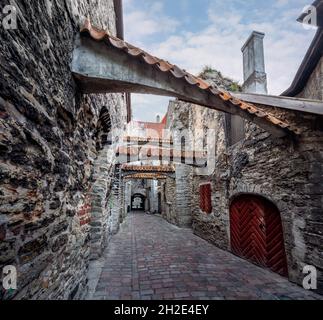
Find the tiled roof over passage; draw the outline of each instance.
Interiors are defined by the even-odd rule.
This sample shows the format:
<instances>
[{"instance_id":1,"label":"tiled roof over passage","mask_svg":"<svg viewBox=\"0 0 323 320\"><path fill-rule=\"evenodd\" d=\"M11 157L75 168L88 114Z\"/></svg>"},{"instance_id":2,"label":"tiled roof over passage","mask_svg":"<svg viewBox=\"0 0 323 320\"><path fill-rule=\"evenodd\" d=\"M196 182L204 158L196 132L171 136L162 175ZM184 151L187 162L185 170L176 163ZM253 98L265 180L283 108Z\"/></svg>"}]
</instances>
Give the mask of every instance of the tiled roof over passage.
<instances>
[{"instance_id":1,"label":"tiled roof over passage","mask_svg":"<svg viewBox=\"0 0 323 320\"><path fill-rule=\"evenodd\" d=\"M170 139L155 138L149 137L137 137L127 136L123 138L123 142L132 143L130 142L141 144L152 143L159 144L172 145L174 140Z\"/></svg>"},{"instance_id":2,"label":"tiled roof over passage","mask_svg":"<svg viewBox=\"0 0 323 320\"><path fill-rule=\"evenodd\" d=\"M161 174L151 173L141 173L139 174L133 174L129 176L126 176L125 179L129 179L134 180L138 179L139 180L146 180L144 179L153 180L162 180L166 179L166 176Z\"/></svg>"},{"instance_id":3,"label":"tiled roof over passage","mask_svg":"<svg viewBox=\"0 0 323 320\"><path fill-rule=\"evenodd\" d=\"M134 121L134 125L135 123L138 127L158 133L158 136L161 137L165 128L165 123L161 122L162 123L144 122L138 121Z\"/></svg>"},{"instance_id":4,"label":"tiled roof over passage","mask_svg":"<svg viewBox=\"0 0 323 320\"><path fill-rule=\"evenodd\" d=\"M100 30L92 26L89 20L87 20L81 30L81 34L86 34L96 41L104 41L106 44L124 52L133 57L139 59L148 65L156 68L163 73L167 73L176 79L183 80L188 84L195 86L202 90L214 95L233 106L242 110L256 117L264 119L274 125L287 130L297 133L297 128L293 128L287 123L251 104L235 98L228 92L219 89L215 86L210 84L203 80L189 73L175 65L153 56L141 49L111 35L107 32L103 30Z\"/></svg>"},{"instance_id":5,"label":"tiled roof over passage","mask_svg":"<svg viewBox=\"0 0 323 320\"><path fill-rule=\"evenodd\" d=\"M171 172L175 172L175 168L172 166L144 166L128 165L124 165L122 168L122 170L128 172L126 171L149 172L167 172L167 173Z\"/></svg>"},{"instance_id":6,"label":"tiled roof over passage","mask_svg":"<svg viewBox=\"0 0 323 320\"><path fill-rule=\"evenodd\" d=\"M117 148L116 153L117 155L132 156L145 155L148 157L157 158L161 156L165 156L165 161L167 156L172 159L182 159L180 158L188 159L207 160L207 153L196 151L184 151L172 149L168 149L155 147L143 147L133 146L129 147L125 146L121 146Z\"/></svg>"}]
</instances>

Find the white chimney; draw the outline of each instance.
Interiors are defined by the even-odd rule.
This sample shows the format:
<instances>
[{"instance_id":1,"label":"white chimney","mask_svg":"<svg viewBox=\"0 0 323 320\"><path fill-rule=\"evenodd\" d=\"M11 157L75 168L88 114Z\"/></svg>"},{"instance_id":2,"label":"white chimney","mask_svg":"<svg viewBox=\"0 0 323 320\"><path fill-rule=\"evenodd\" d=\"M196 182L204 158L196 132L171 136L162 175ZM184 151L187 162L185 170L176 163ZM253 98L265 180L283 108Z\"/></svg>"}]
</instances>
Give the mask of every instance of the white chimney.
<instances>
[{"instance_id":1,"label":"white chimney","mask_svg":"<svg viewBox=\"0 0 323 320\"><path fill-rule=\"evenodd\" d=\"M265 34L254 30L242 48L243 58L243 66L244 78L243 91L247 93L252 93L267 94L267 76L265 70L264 47L263 41Z\"/></svg>"}]
</instances>

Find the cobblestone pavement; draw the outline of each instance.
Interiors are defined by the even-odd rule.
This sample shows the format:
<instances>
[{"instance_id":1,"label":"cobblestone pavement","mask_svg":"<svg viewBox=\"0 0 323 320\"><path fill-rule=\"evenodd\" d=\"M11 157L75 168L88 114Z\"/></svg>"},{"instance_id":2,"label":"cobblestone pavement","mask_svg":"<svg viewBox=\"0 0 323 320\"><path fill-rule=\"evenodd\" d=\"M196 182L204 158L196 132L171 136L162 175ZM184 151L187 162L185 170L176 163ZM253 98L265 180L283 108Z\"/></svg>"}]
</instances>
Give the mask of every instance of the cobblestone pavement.
<instances>
[{"instance_id":1,"label":"cobblestone pavement","mask_svg":"<svg viewBox=\"0 0 323 320\"><path fill-rule=\"evenodd\" d=\"M169 224L160 217L147 215L138 213L130 215L119 233L112 239L108 248L105 253L102 271L92 299L101 300L171 300L175 299L186 300L211 300L288 299L318 299L322 298L291 283L286 279L267 270L262 269L227 252L221 250L196 236L188 229L180 229Z\"/></svg>"}]
</instances>

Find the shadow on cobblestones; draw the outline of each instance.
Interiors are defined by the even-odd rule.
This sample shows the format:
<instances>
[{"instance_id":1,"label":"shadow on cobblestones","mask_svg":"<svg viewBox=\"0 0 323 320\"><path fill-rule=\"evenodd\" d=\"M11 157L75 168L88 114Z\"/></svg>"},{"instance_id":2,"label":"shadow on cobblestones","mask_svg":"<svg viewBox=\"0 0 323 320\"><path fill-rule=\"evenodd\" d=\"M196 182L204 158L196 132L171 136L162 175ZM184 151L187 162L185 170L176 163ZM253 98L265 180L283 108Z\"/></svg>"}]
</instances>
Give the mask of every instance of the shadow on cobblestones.
<instances>
[{"instance_id":1,"label":"shadow on cobblestones","mask_svg":"<svg viewBox=\"0 0 323 320\"><path fill-rule=\"evenodd\" d=\"M286 279L269 271L256 266L216 247L194 235L190 229L180 229L166 222L160 217L138 213L130 214L122 229L112 240L104 255L104 265L100 267L100 277L95 281L96 275L90 277L93 283L97 283L96 289L89 298L97 300L228 300L293 300L318 299L322 298L291 283Z\"/></svg>"}]
</instances>

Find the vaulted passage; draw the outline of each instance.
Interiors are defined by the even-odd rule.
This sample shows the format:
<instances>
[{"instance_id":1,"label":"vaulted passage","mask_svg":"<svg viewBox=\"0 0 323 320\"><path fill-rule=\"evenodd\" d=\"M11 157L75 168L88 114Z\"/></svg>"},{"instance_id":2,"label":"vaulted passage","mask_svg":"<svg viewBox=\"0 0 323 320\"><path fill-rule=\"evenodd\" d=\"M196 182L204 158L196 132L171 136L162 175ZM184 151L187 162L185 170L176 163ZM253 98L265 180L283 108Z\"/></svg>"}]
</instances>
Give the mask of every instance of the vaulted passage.
<instances>
[{"instance_id":1,"label":"vaulted passage","mask_svg":"<svg viewBox=\"0 0 323 320\"><path fill-rule=\"evenodd\" d=\"M93 270L92 279L96 284L95 290L87 299L114 299L145 300L158 299L254 299L315 299L319 297L291 283L286 279L270 271L256 266L216 247L194 235L190 229L180 229L168 223L160 217L141 213L130 214L122 230L112 240L109 248L105 251L103 269ZM96 273L98 276L95 280Z\"/></svg>"},{"instance_id":2,"label":"vaulted passage","mask_svg":"<svg viewBox=\"0 0 323 320\"><path fill-rule=\"evenodd\" d=\"M140 194L136 193L138 194L134 194L131 198L131 210L136 211L145 211L145 205L146 197L144 195Z\"/></svg>"},{"instance_id":3,"label":"vaulted passage","mask_svg":"<svg viewBox=\"0 0 323 320\"><path fill-rule=\"evenodd\" d=\"M182 30L181 34L191 38L176 55L176 59L196 75L128 43L123 35L122 0L32 1L9 1L19 21L17 30L0 26L0 300L82 300L88 298L113 299L309 299L323 293L323 62L322 54L323 32L321 24L291 88L282 96L268 96L263 33L254 30L242 48L243 82L230 79L212 66L238 71L237 44L218 41L210 46L212 62L201 59L189 48L206 44L200 31ZM139 12L140 3L154 1L131 1L134 12ZM147 10L148 15L159 25L156 10ZM155 101L146 96L140 101L138 94L163 96ZM224 55L232 61L232 65L220 66ZM297 70L277 70L283 78ZM214 28L203 24L211 39ZM167 41L167 52L177 47ZM153 43L144 46L161 52ZM205 17L213 17L205 6ZM254 25L251 13L247 25ZM228 36L233 31L228 22ZM179 21L178 26L188 25Z\"/></svg>"},{"instance_id":4,"label":"vaulted passage","mask_svg":"<svg viewBox=\"0 0 323 320\"><path fill-rule=\"evenodd\" d=\"M231 244L232 252L255 263L260 266L266 267L283 276L288 276L287 261L284 245L283 230L279 210L271 203L263 198L251 195L243 195L234 200L231 206L230 213L231 237Z\"/></svg>"}]
</instances>

